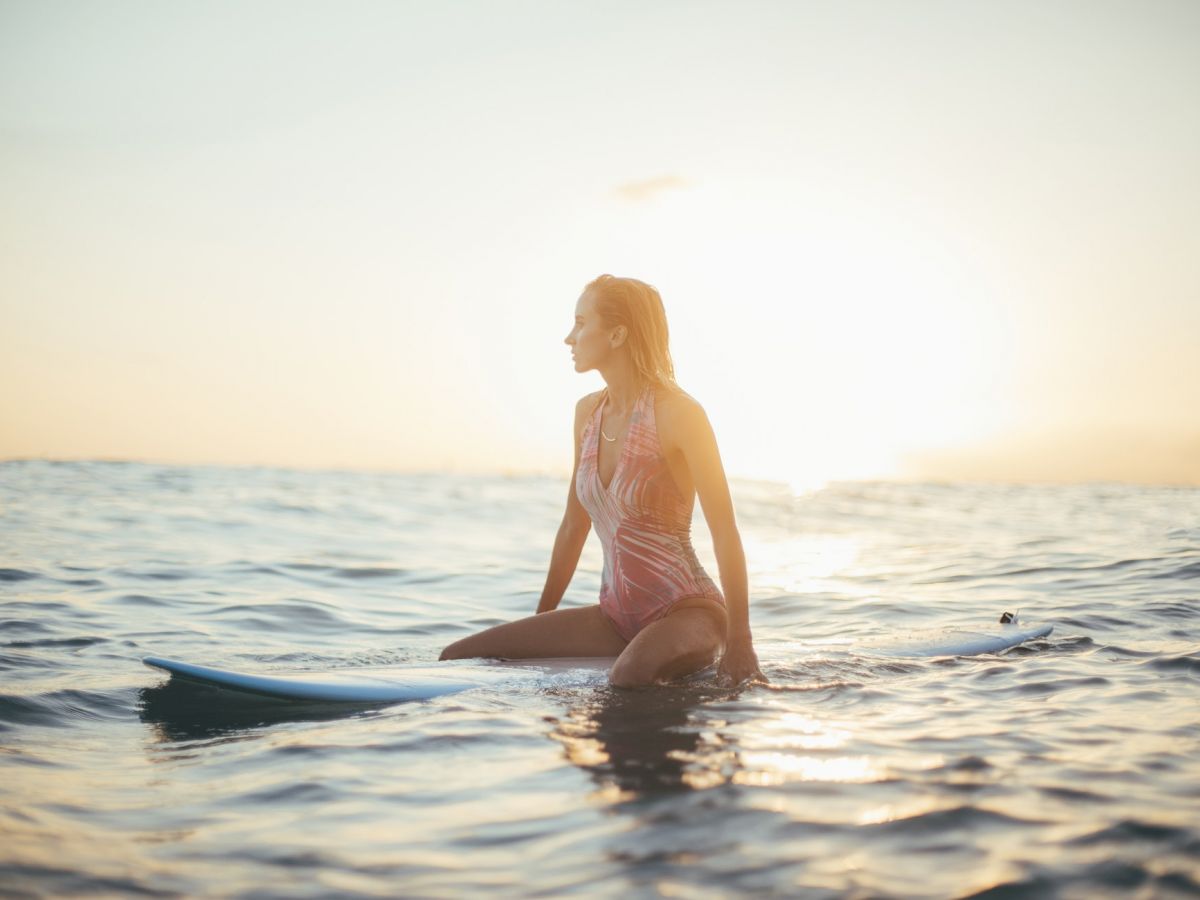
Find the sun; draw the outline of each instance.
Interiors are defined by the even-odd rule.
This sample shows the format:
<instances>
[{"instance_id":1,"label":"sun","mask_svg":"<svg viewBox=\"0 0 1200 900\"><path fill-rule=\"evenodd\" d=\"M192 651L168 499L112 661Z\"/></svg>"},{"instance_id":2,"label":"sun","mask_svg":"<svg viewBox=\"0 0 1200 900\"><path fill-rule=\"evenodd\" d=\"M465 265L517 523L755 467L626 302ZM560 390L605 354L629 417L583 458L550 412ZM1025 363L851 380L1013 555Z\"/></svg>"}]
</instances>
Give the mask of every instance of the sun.
<instances>
[{"instance_id":1,"label":"sun","mask_svg":"<svg viewBox=\"0 0 1200 900\"><path fill-rule=\"evenodd\" d=\"M846 200L821 202L767 184L697 184L660 195L627 211L626 238L632 271L654 271L668 308L681 383L703 402L716 428L729 472L811 486L832 479L895 476L905 454L981 440L1002 424L1008 411L1004 389L1020 351L1003 304L1002 287L980 263L957 251L953 235L928 218L905 217Z\"/></svg>"}]
</instances>

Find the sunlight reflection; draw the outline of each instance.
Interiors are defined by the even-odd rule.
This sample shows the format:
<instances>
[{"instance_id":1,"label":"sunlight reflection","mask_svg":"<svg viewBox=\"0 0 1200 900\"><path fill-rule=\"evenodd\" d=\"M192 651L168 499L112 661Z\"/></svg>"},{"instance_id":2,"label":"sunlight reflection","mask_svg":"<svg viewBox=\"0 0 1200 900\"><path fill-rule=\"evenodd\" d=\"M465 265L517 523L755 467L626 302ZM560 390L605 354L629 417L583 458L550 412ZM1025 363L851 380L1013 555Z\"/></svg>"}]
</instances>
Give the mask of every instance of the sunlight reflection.
<instances>
[{"instance_id":1,"label":"sunlight reflection","mask_svg":"<svg viewBox=\"0 0 1200 900\"><path fill-rule=\"evenodd\" d=\"M771 541L744 534L743 539L746 546L748 559L753 561L752 578L757 586L776 589L790 593L802 593L824 590L829 586L825 582L851 570L860 558L863 548L861 540L852 537L832 536L808 536L799 540Z\"/></svg>"},{"instance_id":2,"label":"sunlight reflection","mask_svg":"<svg viewBox=\"0 0 1200 900\"><path fill-rule=\"evenodd\" d=\"M625 790L613 783L604 783L588 795L588 801L600 805L612 805L625 802L637 797L637 793Z\"/></svg>"},{"instance_id":3,"label":"sunlight reflection","mask_svg":"<svg viewBox=\"0 0 1200 900\"><path fill-rule=\"evenodd\" d=\"M796 713L787 713L763 723L759 733L746 735L742 742L749 750L785 750L790 749L823 750L836 749L845 745L851 737L851 732L814 718Z\"/></svg>"},{"instance_id":4,"label":"sunlight reflection","mask_svg":"<svg viewBox=\"0 0 1200 900\"><path fill-rule=\"evenodd\" d=\"M907 803L899 804L886 804L864 810L857 818L857 825L873 825L919 817L940 809L944 804L933 798L925 798Z\"/></svg>"},{"instance_id":5,"label":"sunlight reflection","mask_svg":"<svg viewBox=\"0 0 1200 900\"><path fill-rule=\"evenodd\" d=\"M602 743L596 739L576 736L564 742L567 758L573 764L585 767L606 765L610 758Z\"/></svg>"},{"instance_id":6,"label":"sunlight reflection","mask_svg":"<svg viewBox=\"0 0 1200 900\"><path fill-rule=\"evenodd\" d=\"M886 768L871 757L861 756L832 757L798 756L785 753L764 751L745 751L740 759L747 769L734 774L733 781L738 784L758 786L774 786L797 781L847 783L869 783L883 780L888 777Z\"/></svg>"},{"instance_id":7,"label":"sunlight reflection","mask_svg":"<svg viewBox=\"0 0 1200 900\"><path fill-rule=\"evenodd\" d=\"M694 790L703 790L719 786L725 783L730 779L719 769L697 765L685 769L681 774L681 780L684 785Z\"/></svg>"}]
</instances>

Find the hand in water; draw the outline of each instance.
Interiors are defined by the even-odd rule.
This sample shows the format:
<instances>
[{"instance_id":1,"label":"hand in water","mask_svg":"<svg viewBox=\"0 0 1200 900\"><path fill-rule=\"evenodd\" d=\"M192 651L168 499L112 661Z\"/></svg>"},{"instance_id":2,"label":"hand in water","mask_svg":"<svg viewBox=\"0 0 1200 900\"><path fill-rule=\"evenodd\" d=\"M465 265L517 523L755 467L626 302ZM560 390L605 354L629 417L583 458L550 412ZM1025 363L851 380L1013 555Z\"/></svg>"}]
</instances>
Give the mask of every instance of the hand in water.
<instances>
[{"instance_id":1,"label":"hand in water","mask_svg":"<svg viewBox=\"0 0 1200 900\"><path fill-rule=\"evenodd\" d=\"M728 647L718 666L717 679L718 684L739 685L746 683L764 683L768 681L761 671L756 654L750 641L747 640Z\"/></svg>"}]
</instances>

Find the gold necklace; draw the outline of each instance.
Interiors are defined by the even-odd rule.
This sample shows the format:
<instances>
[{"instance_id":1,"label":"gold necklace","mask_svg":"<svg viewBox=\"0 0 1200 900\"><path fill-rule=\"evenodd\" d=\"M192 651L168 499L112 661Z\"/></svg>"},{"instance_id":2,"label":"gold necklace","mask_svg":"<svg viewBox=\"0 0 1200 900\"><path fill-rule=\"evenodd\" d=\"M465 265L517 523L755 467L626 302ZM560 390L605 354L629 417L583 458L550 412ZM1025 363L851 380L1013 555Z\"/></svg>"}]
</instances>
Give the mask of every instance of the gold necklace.
<instances>
[{"instance_id":1,"label":"gold necklace","mask_svg":"<svg viewBox=\"0 0 1200 900\"><path fill-rule=\"evenodd\" d=\"M605 431L604 432L602 421L601 423L600 429L602 437L609 442L615 442L617 438L615 437L609 437Z\"/></svg>"},{"instance_id":2,"label":"gold necklace","mask_svg":"<svg viewBox=\"0 0 1200 900\"><path fill-rule=\"evenodd\" d=\"M615 442L617 437L609 437L603 428L602 423L600 427L601 434L604 439L609 442Z\"/></svg>"}]
</instances>

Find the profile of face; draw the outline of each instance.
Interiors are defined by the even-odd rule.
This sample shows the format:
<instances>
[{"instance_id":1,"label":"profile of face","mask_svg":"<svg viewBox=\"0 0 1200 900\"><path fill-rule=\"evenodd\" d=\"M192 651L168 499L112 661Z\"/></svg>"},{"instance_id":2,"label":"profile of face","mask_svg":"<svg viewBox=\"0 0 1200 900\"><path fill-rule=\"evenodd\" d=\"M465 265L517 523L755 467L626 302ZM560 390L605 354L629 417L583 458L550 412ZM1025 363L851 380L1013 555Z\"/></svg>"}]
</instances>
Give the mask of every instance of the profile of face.
<instances>
[{"instance_id":1,"label":"profile of face","mask_svg":"<svg viewBox=\"0 0 1200 900\"><path fill-rule=\"evenodd\" d=\"M584 292L576 303L574 325L564 341L571 348L576 372L585 372L602 366L625 341L625 326L606 326L598 312L595 297L589 292Z\"/></svg>"}]
</instances>

